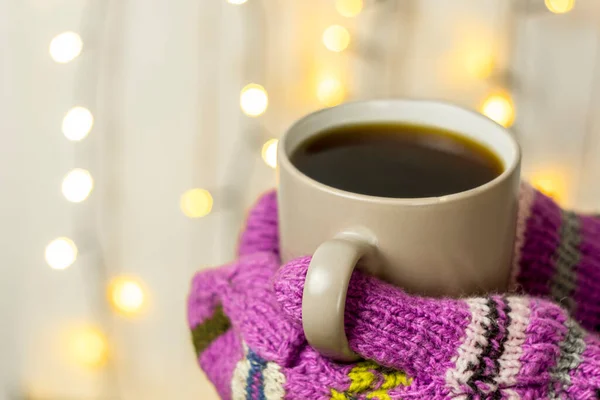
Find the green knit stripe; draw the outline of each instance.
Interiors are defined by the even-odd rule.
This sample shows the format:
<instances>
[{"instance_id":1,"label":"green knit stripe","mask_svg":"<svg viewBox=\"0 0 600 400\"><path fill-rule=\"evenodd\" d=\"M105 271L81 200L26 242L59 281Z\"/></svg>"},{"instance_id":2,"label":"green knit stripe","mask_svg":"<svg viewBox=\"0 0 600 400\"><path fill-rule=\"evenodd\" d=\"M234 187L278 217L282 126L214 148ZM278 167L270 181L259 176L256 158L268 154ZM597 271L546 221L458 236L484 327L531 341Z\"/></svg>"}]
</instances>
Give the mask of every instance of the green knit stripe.
<instances>
[{"instance_id":1,"label":"green knit stripe","mask_svg":"<svg viewBox=\"0 0 600 400\"><path fill-rule=\"evenodd\" d=\"M560 232L560 244L554 255L554 261L556 266L556 270L551 283L551 296L553 300L561 304L571 313L575 311L576 306L575 302L572 298L573 293L577 285L577 269L581 256L579 246L581 241L580 224L578 216L574 212L563 211Z\"/></svg>"},{"instance_id":2,"label":"green knit stripe","mask_svg":"<svg viewBox=\"0 0 600 400\"><path fill-rule=\"evenodd\" d=\"M584 340L584 331L577 323L570 319L564 323L568 330L565 339L559 344L560 354L557 363L551 371L552 380L549 386L549 399L554 400L562 399L561 393L566 392L572 384L571 379L571 375L572 371L579 367L582 361L582 355L586 348L586 344ZM557 388L555 385L556 381L560 386L557 392Z\"/></svg>"},{"instance_id":3,"label":"green knit stripe","mask_svg":"<svg viewBox=\"0 0 600 400\"><path fill-rule=\"evenodd\" d=\"M231 323L228 317L224 314L222 306L218 305L211 317L192 329L192 337L193 343L197 356L198 356L217 338L227 331L231 327Z\"/></svg>"}]
</instances>

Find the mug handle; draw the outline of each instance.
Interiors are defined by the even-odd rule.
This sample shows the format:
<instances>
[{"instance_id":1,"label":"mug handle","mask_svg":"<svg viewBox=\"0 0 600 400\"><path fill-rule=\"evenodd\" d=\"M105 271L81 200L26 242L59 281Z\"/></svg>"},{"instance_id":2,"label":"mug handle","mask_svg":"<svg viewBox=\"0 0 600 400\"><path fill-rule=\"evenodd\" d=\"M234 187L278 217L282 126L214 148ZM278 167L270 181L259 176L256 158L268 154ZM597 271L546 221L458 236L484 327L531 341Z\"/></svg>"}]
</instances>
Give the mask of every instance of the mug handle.
<instances>
[{"instance_id":1,"label":"mug handle","mask_svg":"<svg viewBox=\"0 0 600 400\"><path fill-rule=\"evenodd\" d=\"M357 360L361 358L350 349L344 326L344 316L347 291L351 275L358 261L374 250L373 244L352 235L340 235L323 243L316 250L309 265L303 292L302 305L302 324L306 339L311 346L324 356L340 361L349 362Z\"/></svg>"}]
</instances>

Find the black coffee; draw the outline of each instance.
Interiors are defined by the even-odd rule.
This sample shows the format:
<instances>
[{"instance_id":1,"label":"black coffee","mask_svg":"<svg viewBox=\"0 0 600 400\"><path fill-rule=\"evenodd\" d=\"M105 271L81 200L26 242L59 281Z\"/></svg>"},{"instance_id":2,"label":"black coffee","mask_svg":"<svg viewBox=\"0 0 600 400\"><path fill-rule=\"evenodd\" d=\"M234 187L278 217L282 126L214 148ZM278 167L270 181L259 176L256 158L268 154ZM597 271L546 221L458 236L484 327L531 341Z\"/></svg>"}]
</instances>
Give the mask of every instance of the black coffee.
<instances>
[{"instance_id":1,"label":"black coffee","mask_svg":"<svg viewBox=\"0 0 600 400\"><path fill-rule=\"evenodd\" d=\"M346 191L382 197L407 198L431 197L446 195L472 189L494 179L503 171L502 163L497 156L484 146L447 130L426 126L406 125L387 123L370 123L338 127L324 131L301 144L291 156L291 161L301 172L322 183Z\"/></svg>"}]
</instances>

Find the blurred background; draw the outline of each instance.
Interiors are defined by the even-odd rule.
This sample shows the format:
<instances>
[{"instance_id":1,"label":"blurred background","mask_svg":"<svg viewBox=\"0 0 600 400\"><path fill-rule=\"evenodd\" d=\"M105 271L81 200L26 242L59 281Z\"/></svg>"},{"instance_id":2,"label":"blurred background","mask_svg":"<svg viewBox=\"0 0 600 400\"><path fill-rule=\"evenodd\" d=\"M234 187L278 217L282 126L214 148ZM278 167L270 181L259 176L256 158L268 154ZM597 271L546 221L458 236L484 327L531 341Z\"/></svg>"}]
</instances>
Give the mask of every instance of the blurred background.
<instances>
[{"instance_id":1,"label":"blurred background","mask_svg":"<svg viewBox=\"0 0 600 400\"><path fill-rule=\"evenodd\" d=\"M0 124L4 141L0 149L1 326L0 399L61 400L140 399L216 399L216 394L197 366L185 319L185 300L193 272L232 260L238 231L247 209L259 193L275 185L276 140L295 119L314 110L350 100L387 97L442 98L479 111L511 129L524 148L524 176L563 205L590 211L600 210L600 80L599 49L600 3L595 0L321 0L0 0Z\"/></svg>"}]
</instances>

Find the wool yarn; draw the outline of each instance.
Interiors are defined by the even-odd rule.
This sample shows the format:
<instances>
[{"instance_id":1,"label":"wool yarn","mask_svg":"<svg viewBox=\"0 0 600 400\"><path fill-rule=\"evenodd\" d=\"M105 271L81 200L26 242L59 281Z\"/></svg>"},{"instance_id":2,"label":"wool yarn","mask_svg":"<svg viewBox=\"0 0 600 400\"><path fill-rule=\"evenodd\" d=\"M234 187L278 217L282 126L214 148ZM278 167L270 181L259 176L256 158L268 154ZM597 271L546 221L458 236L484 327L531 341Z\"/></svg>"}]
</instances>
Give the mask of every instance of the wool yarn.
<instances>
[{"instance_id":1,"label":"wool yarn","mask_svg":"<svg viewBox=\"0 0 600 400\"><path fill-rule=\"evenodd\" d=\"M524 183L521 190L512 275L513 288L510 292L463 299L432 299L407 294L400 289L356 270L350 282L346 306L345 325L350 347L365 359L351 364L337 363L321 356L306 343L301 324L302 287L311 257L301 257L281 266L278 250L277 206L274 192L266 193L250 212L239 242L238 258L229 265L199 272L193 279L188 301L188 318L198 362L223 399L328 399L339 400L374 399L600 399L600 339L595 333L600 327L600 219L563 210L549 198Z\"/></svg>"}]
</instances>

